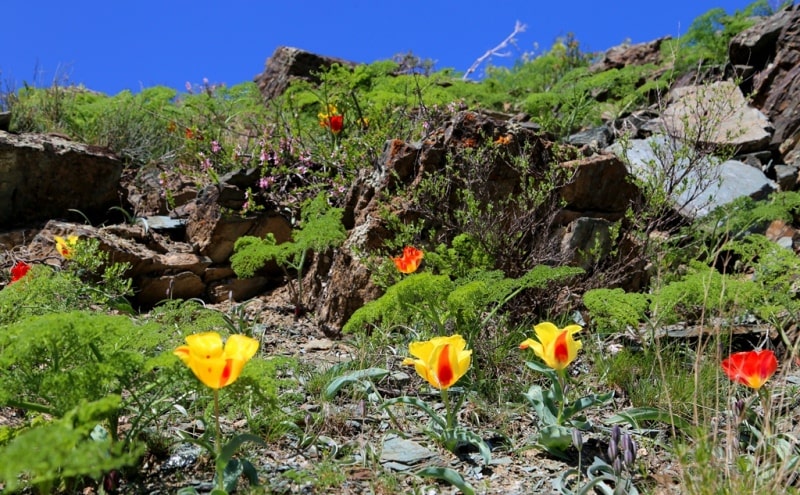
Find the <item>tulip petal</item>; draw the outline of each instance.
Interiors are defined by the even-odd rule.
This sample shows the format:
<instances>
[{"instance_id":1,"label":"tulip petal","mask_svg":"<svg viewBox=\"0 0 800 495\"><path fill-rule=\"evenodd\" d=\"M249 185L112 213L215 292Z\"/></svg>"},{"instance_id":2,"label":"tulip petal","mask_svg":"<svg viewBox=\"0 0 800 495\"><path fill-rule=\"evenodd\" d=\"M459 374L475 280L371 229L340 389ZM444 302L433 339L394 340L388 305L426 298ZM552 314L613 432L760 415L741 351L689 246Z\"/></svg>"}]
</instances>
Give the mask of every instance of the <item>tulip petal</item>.
<instances>
[{"instance_id":1,"label":"tulip petal","mask_svg":"<svg viewBox=\"0 0 800 495\"><path fill-rule=\"evenodd\" d=\"M186 337L186 341L192 353L203 359L208 359L220 357L223 353L223 345L222 340L219 334L215 332L206 332L204 333L194 334Z\"/></svg>"},{"instance_id":2,"label":"tulip petal","mask_svg":"<svg viewBox=\"0 0 800 495\"><path fill-rule=\"evenodd\" d=\"M184 345L177 348L173 352L173 354L179 357L184 363L188 364L190 359L191 351L187 345Z\"/></svg>"},{"instance_id":3,"label":"tulip petal","mask_svg":"<svg viewBox=\"0 0 800 495\"><path fill-rule=\"evenodd\" d=\"M218 389L230 382L224 383L222 378L229 360L222 358L213 358L211 359L196 359L192 361L190 367L197 378L205 385L213 389Z\"/></svg>"},{"instance_id":4,"label":"tulip petal","mask_svg":"<svg viewBox=\"0 0 800 495\"><path fill-rule=\"evenodd\" d=\"M418 359L405 358L402 364L413 364L418 374L436 389L447 389L458 381L466 372L470 366L472 350L465 350L466 342L459 334L447 337L435 337L427 341L413 342L409 345L409 352Z\"/></svg>"},{"instance_id":5,"label":"tulip petal","mask_svg":"<svg viewBox=\"0 0 800 495\"><path fill-rule=\"evenodd\" d=\"M721 365L724 371L732 381L743 384L749 387L757 390L776 372L778 364L774 354L771 350L760 350L756 351L746 351L734 353L722 361Z\"/></svg>"},{"instance_id":6,"label":"tulip petal","mask_svg":"<svg viewBox=\"0 0 800 495\"><path fill-rule=\"evenodd\" d=\"M224 352L227 357L247 362L256 354L259 347L259 341L255 339L242 335L231 335L227 340L225 345Z\"/></svg>"}]
</instances>

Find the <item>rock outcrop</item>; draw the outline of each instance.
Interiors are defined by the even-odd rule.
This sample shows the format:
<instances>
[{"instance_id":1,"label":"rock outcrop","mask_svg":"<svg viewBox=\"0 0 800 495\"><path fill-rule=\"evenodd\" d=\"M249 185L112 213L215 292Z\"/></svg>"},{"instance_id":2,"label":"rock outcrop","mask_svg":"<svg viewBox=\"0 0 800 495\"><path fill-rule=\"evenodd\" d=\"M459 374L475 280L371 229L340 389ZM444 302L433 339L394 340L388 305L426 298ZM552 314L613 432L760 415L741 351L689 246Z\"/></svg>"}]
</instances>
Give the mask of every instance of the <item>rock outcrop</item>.
<instances>
[{"instance_id":1,"label":"rock outcrop","mask_svg":"<svg viewBox=\"0 0 800 495\"><path fill-rule=\"evenodd\" d=\"M0 131L0 229L44 222L52 218L64 218L70 209L77 210L90 217L106 213L109 207L121 204L120 179L124 165L114 154L105 149L74 142L53 134L16 134Z\"/></svg>"},{"instance_id":2,"label":"rock outcrop","mask_svg":"<svg viewBox=\"0 0 800 495\"><path fill-rule=\"evenodd\" d=\"M338 64L349 67L357 65L353 62L338 58L323 56L292 47L279 46L265 64L265 70L254 78L264 99L269 100L283 93L293 80L300 79L316 83L320 82L317 73L329 68L334 64Z\"/></svg>"},{"instance_id":3,"label":"rock outcrop","mask_svg":"<svg viewBox=\"0 0 800 495\"><path fill-rule=\"evenodd\" d=\"M772 122L774 129L770 142L770 149L779 153L785 163L791 165L800 165L800 114L797 104L800 99L800 5L795 5L764 20L760 23L734 37L729 46L730 63L740 68L740 74L751 76L744 80L743 85L753 93L753 105L764 113Z\"/></svg>"}]
</instances>

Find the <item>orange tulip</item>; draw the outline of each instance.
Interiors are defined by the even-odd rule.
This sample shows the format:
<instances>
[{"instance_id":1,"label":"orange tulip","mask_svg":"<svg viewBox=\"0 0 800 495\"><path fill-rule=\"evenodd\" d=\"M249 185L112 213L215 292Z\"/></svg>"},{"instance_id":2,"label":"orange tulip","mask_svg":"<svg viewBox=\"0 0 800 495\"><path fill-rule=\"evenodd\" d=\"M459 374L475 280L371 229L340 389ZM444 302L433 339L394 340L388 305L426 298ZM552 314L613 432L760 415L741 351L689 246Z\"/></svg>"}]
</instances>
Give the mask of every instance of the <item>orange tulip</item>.
<instances>
[{"instance_id":1,"label":"orange tulip","mask_svg":"<svg viewBox=\"0 0 800 495\"><path fill-rule=\"evenodd\" d=\"M215 390L231 384L237 380L244 366L257 352L259 345L258 341L249 337L241 335L231 335L223 345L221 336L214 331L186 336L187 345L180 346L174 352L193 372L198 379L207 386Z\"/></svg>"},{"instance_id":2,"label":"orange tulip","mask_svg":"<svg viewBox=\"0 0 800 495\"><path fill-rule=\"evenodd\" d=\"M418 268L425 254L420 250L414 247L406 246L403 251L403 255L401 257L391 258L398 270L403 273L407 274L414 273Z\"/></svg>"},{"instance_id":3,"label":"orange tulip","mask_svg":"<svg viewBox=\"0 0 800 495\"><path fill-rule=\"evenodd\" d=\"M403 360L403 365L414 365L419 375L431 384L435 389L446 390L458 381L467 371L471 363L472 350L466 350L466 342L460 334L447 337L435 337L430 340L422 342L412 342L409 346L409 353L417 359L407 358Z\"/></svg>"},{"instance_id":4,"label":"orange tulip","mask_svg":"<svg viewBox=\"0 0 800 495\"><path fill-rule=\"evenodd\" d=\"M527 339L519 345L520 349L530 348L550 367L558 371L565 369L576 357L578 352L582 347L582 342L574 340L573 335L583 329L577 325L570 325L562 329L549 322L545 322L534 326L535 333L538 340Z\"/></svg>"},{"instance_id":5,"label":"orange tulip","mask_svg":"<svg viewBox=\"0 0 800 495\"><path fill-rule=\"evenodd\" d=\"M755 350L734 353L722 361L721 365L724 371L732 381L740 383L757 390L777 371L778 362L772 350Z\"/></svg>"}]
</instances>

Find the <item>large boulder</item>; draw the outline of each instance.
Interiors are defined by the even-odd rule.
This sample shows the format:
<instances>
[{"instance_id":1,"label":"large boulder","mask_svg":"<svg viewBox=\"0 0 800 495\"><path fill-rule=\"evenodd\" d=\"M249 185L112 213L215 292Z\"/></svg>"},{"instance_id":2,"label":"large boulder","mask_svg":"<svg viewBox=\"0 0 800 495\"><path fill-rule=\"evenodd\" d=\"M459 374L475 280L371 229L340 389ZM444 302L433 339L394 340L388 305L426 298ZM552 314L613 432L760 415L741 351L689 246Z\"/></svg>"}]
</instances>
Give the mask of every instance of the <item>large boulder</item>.
<instances>
[{"instance_id":1,"label":"large boulder","mask_svg":"<svg viewBox=\"0 0 800 495\"><path fill-rule=\"evenodd\" d=\"M334 64L352 67L358 64L343 59L318 55L298 48L283 46L279 46L266 62L264 71L254 78L264 99L269 100L278 96L284 92L292 81L298 79L305 80L315 83L319 83L318 72L329 68Z\"/></svg>"},{"instance_id":2,"label":"large boulder","mask_svg":"<svg viewBox=\"0 0 800 495\"><path fill-rule=\"evenodd\" d=\"M777 189L777 185L759 169L736 160L728 160L723 162L712 155L708 155L687 153L686 144L675 138L662 135L654 135L646 139L632 139L624 146L617 142L608 149L622 158L633 175L646 182L659 181L665 189L676 211L688 218L697 218L705 216L717 207L729 203L741 196L749 196L755 199L762 199Z\"/></svg>"},{"instance_id":3,"label":"large boulder","mask_svg":"<svg viewBox=\"0 0 800 495\"><path fill-rule=\"evenodd\" d=\"M612 69L620 69L632 65L658 64L661 60L661 46L663 42L671 39L671 36L667 36L651 41L632 45L628 43L613 47L606 51L602 58L590 67L590 71L595 72L600 72Z\"/></svg>"},{"instance_id":4,"label":"large boulder","mask_svg":"<svg viewBox=\"0 0 800 495\"><path fill-rule=\"evenodd\" d=\"M650 124L657 130L677 138L693 142L696 146L713 148L726 146L737 150L742 153L763 149L770 141L773 129L772 123L763 113L749 105L740 88L730 81L720 81L713 83L680 87L672 90L670 94L670 101L659 118Z\"/></svg>"},{"instance_id":5,"label":"large boulder","mask_svg":"<svg viewBox=\"0 0 800 495\"><path fill-rule=\"evenodd\" d=\"M12 134L0 130L0 207L0 229L43 222L49 219L67 217L70 209L77 210L90 217L106 213L109 207L120 204L120 194L119 183L123 168L122 162L112 153L104 148L73 142L59 136L47 134Z\"/></svg>"},{"instance_id":6,"label":"large boulder","mask_svg":"<svg viewBox=\"0 0 800 495\"><path fill-rule=\"evenodd\" d=\"M800 5L795 5L765 20L761 23L741 33L733 39L729 48L732 63L747 63L752 65L756 71L752 78L753 105L760 109L773 123L774 129L770 142L770 148L779 151L787 165L800 165L800 117L797 112L797 103L800 99Z\"/></svg>"}]
</instances>

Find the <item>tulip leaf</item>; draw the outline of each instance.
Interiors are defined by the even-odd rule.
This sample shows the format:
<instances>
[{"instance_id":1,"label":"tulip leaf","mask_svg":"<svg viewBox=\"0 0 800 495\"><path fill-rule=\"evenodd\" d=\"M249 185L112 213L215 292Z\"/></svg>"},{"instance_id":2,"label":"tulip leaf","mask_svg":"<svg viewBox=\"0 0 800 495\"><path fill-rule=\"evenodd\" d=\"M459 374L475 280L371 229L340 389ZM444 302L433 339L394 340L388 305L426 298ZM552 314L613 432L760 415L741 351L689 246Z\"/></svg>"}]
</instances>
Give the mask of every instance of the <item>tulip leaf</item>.
<instances>
[{"instance_id":1,"label":"tulip leaf","mask_svg":"<svg viewBox=\"0 0 800 495\"><path fill-rule=\"evenodd\" d=\"M339 391L343 386L353 383L358 383L367 381L371 387L371 379L381 379L389 374L388 370L381 368L368 368L350 372L334 379L328 384L323 393L323 398L328 399L332 399Z\"/></svg>"},{"instance_id":2,"label":"tulip leaf","mask_svg":"<svg viewBox=\"0 0 800 495\"><path fill-rule=\"evenodd\" d=\"M474 495L475 491L473 487L456 471L450 468L430 466L416 472L416 475L426 477L438 479L449 483L459 489L464 495Z\"/></svg>"},{"instance_id":3,"label":"tulip leaf","mask_svg":"<svg viewBox=\"0 0 800 495\"><path fill-rule=\"evenodd\" d=\"M558 409L553 396L553 392L550 390L545 391L540 385L532 385L529 389L527 393L523 394L531 403L539 418L540 423L546 425L555 425L558 421Z\"/></svg>"},{"instance_id":4,"label":"tulip leaf","mask_svg":"<svg viewBox=\"0 0 800 495\"><path fill-rule=\"evenodd\" d=\"M552 424L539 429L538 444L548 452L558 457L565 458L564 452L569 448L572 443L572 428L568 428L560 425Z\"/></svg>"},{"instance_id":5,"label":"tulip leaf","mask_svg":"<svg viewBox=\"0 0 800 495\"><path fill-rule=\"evenodd\" d=\"M244 469L243 463L240 463L238 459L230 459L227 463L223 471L222 470L223 485L226 493L231 493L235 491L237 487L239 478L243 473ZM219 479L217 479L219 472L215 476L213 482L215 486L218 486Z\"/></svg>"},{"instance_id":6,"label":"tulip leaf","mask_svg":"<svg viewBox=\"0 0 800 495\"><path fill-rule=\"evenodd\" d=\"M399 403L413 406L426 412L437 425L441 428L446 429L447 425L446 421L442 416L437 413L427 404L418 398L405 396L401 396L387 400L379 408L384 408Z\"/></svg>"},{"instance_id":7,"label":"tulip leaf","mask_svg":"<svg viewBox=\"0 0 800 495\"><path fill-rule=\"evenodd\" d=\"M596 395L592 394L583 397L564 406L563 419L568 419L587 408L595 405L604 404L610 401L613 397L613 391L605 394Z\"/></svg>"},{"instance_id":8,"label":"tulip leaf","mask_svg":"<svg viewBox=\"0 0 800 495\"><path fill-rule=\"evenodd\" d=\"M652 407L636 407L616 414L608 418L605 422L609 424L622 423L626 422L637 429L641 428L641 421L656 421L665 423L673 426L678 429L686 431L691 428L691 424L679 416L668 411Z\"/></svg>"},{"instance_id":9,"label":"tulip leaf","mask_svg":"<svg viewBox=\"0 0 800 495\"><path fill-rule=\"evenodd\" d=\"M569 469L553 480L553 487L556 492L566 495L588 495L599 492L603 494L613 495L614 491L604 481L614 481L614 478L607 475L592 478L586 483L581 485L581 477L580 472L576 469ZM574 484L578 484L575 491L568 487Z\"/></svg>"},{"instance_id":10,"label":"tulip leaf","mask_svg":"<svg viewBox=\"0 0 800 495\"><path fill-rule=\"evenodd\" d=\"M538 372L546 375L553 381L557 380L556 374L554 370L543 363L538 361L526 361L526 366L531 369Z\"/></svg>"},{"instance_id":11,"label":"tulip leaf","mask_svg":"<svg viewBox=\"0 0 800 495\"><path fill-rule=\"evenodd\" d=\"M491 461L491 451L489 447L486 443L480 436L473 432L462 428L456 428L451 434L453 438L457 441L457 444L467 444L475 446L479 451L486 465L488 465Z\"/></svg>"},{"instance_id":12,"label":"tulip leaf","mask_svg":"<svg viewBox=\"0 0 800 495\"><path fill-rule=\"evenodd\" d=\"M227 466L229 461L242 444L249 441L266 447L267 446L263 439L252 434L244 433L245 434L240 434L234 437L223 446L218 459L217 460L217 465Z\"/></svg>"}]
</instances>

